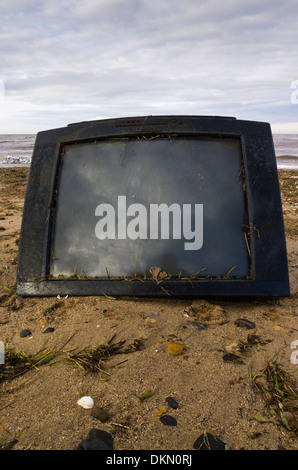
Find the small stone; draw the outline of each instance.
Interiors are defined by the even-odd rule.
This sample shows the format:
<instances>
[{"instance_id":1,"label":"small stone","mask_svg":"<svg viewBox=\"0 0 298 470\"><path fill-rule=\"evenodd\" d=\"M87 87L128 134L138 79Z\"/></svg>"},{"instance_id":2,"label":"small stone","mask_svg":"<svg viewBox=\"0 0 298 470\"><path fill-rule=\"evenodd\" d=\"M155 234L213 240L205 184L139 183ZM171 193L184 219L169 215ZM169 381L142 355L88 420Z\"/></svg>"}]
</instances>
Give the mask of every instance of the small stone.
<instances>
[{"instance_id":1,"label":"small stone","mask_svg":"<svg viewBox=\"0 0 298 470\"><path fill-rule=\"evenodd\" d=\"M244 318L238 318L235 322L236 326L248 329L254 329L256 327L255 323Z\"/></svg>"},{"instance_id":2,"label":"small stone","mask_svg":"<svg viewBox=\"0 0 298 470\"><path fill-rule=\"evenodd\" d=\"M147 390L149 391L144 392L141 394L139 396L140 399L143 400L151 397L154 393L152 390Z\"/></svg>"},{"instance_id":3,"label":"small stone","mask_svg":"<svg viewBox=\"0 0 298 470\"><path fill-rule=\"evenodd\" d=\"M224 362L233 362L237 363L242 364L244 363L240 357L232 353L227 353L229 354L225 354L223 357Z\"/></svg>"},{"instance_id":4,"label":"small stone","mask_svg":"<svg viewBox=\"0 0 298 470\"><path fill-rule=\"evenodd\" d=\"M50 333L55 331L56 330L52 327L48 327L43 333Z\"/></svg>"},{"instance_id":5,"label":"small stone","mask_svg":"<svg viewBox=\"0 0 298 470\"><path fill-rule=\"evenodd\" d=\"M29 329L25 329L20 332L20 337L26 337L31 335L32 334L30 330Z\"/></svg>"},{"instance_id":6,"label":"small stone","mask_svg":"<svg viewBox=\"0 0 298 470\"><path fill-rule=\"evenodd\" d=\"M209 433L204 433L193 443L193 448L199 450L226 450L226 444L217 437Z\"/></svg>"},{"instance_id":7,"label":"small stone","mask_svg":"<svg viewBox=\"0 0 298 470\"><path fill-rule=\"evenodd\" d=\"M158 316L158 312L151 312L150 314L146 315L146 319L156 319Z\"/></svg>"},{"instance_id":8,"label":"small stone","mask_svg":"<svg viewBox=\"0 0 298 470\"><path fill-rule=\"evenodd\" d=\"M166 413L166 408L162 407L157 411L157 415L160 416Z\"/></svg>"},{"instance_id":9,"label":"small stone","mask_svg":"<svg viewBox=\"0 0 298 470\"><path fill-rule=\"evenodd\" d=\"M167 397L166 400L167 403L171 408L176 409L178 408L178 403L175 399L171 397Z\"/></svg>"},{"instance_id":10,"label":"small stone","mask_svg":"<svg viewBox=\"0 0 298 470\"><path fill-rule=\"evenodd\" d=\"M88 435L86 439L82 440L78 447L75 448L75 450L113 450L113 438L111 434L105 431L98 429L94 428L90 430Z\"/></svg>"},{"instance_id":11,"label":"small stone","mask_svg":"<svg viewBox=\"0 0 298 470\"><path fill-rule=\"evenodd\" d=\"M95 406L92 410L91 412L91 416L101 421L102 422L108 421L110 418L110 416L108 412L102 408Z\"/></svg>"},{"instance_id":12,"label":"small stone","mask_svg":"<svg viewBox=\"0 0 298 470\"><path fill-rule=\"evenodd\" d=\"M173 417L169 415L162 415L161 417L160 415L160 420L164 425L175 426L177 425L177 420Z\"/></svg>"},{"instance_id":13,"label":"small stone","mask_svg":"<svg viewBox=\"0 0 298 470\"><path fill-rule=\"evenodd\" d=\"M201 322L197 321L190 321L189 324L195 327L200 331L202 330L206 330L207 329L207 325Z\"/></svg>"},{"instance_id":14,"label":"small stone","mask_svg":"<svg viewBox=\"0 0 298 470\"><path fill-rule=\"evenodd\" d=\"M183 348L184 350L184 345L182 343L174 342L175 341L171 342L167 345L169 350L170 350L173 355L178 355L182 354Z\"/></svg>"}]
</instances>

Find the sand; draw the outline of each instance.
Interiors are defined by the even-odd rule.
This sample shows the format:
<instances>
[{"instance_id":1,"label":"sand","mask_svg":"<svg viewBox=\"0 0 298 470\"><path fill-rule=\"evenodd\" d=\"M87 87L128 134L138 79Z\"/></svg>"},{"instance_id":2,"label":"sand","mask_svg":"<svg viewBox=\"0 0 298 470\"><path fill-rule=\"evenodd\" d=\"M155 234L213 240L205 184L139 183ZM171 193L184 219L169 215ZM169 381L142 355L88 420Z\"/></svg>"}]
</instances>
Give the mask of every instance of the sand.
<instances>
[{"instance_id":1,"label":"sand","mask_svg":"<svg viewBox=\"0 0 298 470\"><path fill-rule=\"evenodd\" d=\"M205 431L212 433L224 441L230 450L298 450L297 425L288 429L275 417L270 415L264 396L255 390L253 376L261 373L273 359L280 368L291 372L297 383L297 364L293 363L292 342L298 340L297 303L297 253L297 171L279 171L280 177L287 243L291 292L290 298L262 300L213 301L191 300L122 299L114 300L105 297L21 298L14 294L20 229L28 169L0 169L1 192L0 197L0 247L0 339L8 347L33 357L42 350L57 351L54 360L9 381L0 380L0 445L11 443L12 450L73 450L93 427L112 433L115 450L193 450L194 441ZM91 373L80 368L67 357L88 347L106 346L112 338L112 345L122 341L127 348L137 340L141 346L127 353L113 355L101 365L101 372ZM223 355L232 352L253 333L260 341L248 349L240 362L224 362ZM78 406L77 400L86 395L91 396L97 406L108 412L108 419L103 422L92 416L92 411ZM177 426L166 426L159 420L162 412L176 418ZM182 353L174 355L168 346L172 341L183 345ZM254 323L255 327L249 330L236 324L240 317ZM178 403L178 409L171 409L165 399L171 395ZM22 338L19 332L28 328L32 334ZM149 391L150 396L141 400L140 395ZM196 322L202 322L206 327L201 330ZM50 333L44 333L48 327L54 328Z\"/></svg>"}]
</instances>

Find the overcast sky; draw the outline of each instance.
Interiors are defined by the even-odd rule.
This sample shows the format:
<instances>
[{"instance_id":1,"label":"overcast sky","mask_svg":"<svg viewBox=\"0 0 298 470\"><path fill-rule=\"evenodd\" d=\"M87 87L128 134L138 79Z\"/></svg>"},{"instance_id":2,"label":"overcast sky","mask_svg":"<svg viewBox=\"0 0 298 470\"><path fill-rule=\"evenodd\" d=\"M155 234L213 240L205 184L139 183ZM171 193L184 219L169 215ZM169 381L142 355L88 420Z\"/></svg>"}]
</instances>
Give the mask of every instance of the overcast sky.
<instances>
[{"instance_id":1,"label":"overcast sky","mask_svg":"<svg viewBox=\"0 0 298 470\"><path fill-rule=\"evenodd\" d=\"M238 118L270 122L274 132L298 132L298 105L292 97L298 95L298 0L105 0L0 0L0 133L35 133L40 130L62 127L72 122L113 117L179 114L233 116Z\"/></svg>"}]
</instances>

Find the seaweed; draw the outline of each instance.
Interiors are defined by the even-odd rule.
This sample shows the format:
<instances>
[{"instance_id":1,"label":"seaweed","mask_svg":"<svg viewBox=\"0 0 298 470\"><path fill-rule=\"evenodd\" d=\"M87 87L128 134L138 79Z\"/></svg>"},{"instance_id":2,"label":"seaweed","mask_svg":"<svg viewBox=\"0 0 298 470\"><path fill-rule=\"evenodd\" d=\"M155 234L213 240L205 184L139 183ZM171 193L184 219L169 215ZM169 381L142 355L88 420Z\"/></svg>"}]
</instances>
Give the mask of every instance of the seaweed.
<instances>
[{"instance_id":1,"label":"seaweed","mask_svg":"<svg viewBox=\"0 0 298 470\"><path fill-rule=\"evenodd\" d=\"M261 373L254 376L253 381L254 388L257 392L261 393L265 400L269 413L277 422L290 431L298 432L298 391L295 380L293 377L292 372L284 370L280 365L275 362L277 361L272 359Z\"/></svg>"},{"instance_id":2,"label":"seaweed","mask_svg":"<svg viewBox=\"0 0 298 470\"><path fill-rule=\"evenodd\" d=\"M105 344L103 344L96 347L91 347L89 346L82 349L75 353L66 352L64 357L59 360L69 360L81 369L87 372L94 373L98 372L108 374L103 368L106 362L114 356L118 354L126 354L134 352L140 349L142 344L141 340L135 340L129 345L125 345L126 341L123 340L113 344L112 343L114 336Z\"/></svg>"},{"instance_id":3,"label":"seaweed","mask_svg":"<svg viewBox=\"0 0 298 470\"><path fill-rule=\"evenodd\" d=\"M54 358L56 354L56 350L46 350L39 352L36 356L27 355L24 351L18 352L9 348L5 348L5 359L4 364L0 364L0 381L11 380L25 373L31 369L39 370L39 367L49 362Z\"/></svg>"},{"instance_id":4,"label":"seaweed","mask_svg":"<svg viewBox=\"0 0 298 470\"><path fill-rule=\"evenodd\" d=\"M63 355L49 365L53 365L63 360L68 360L75 364L80 368L87 372L104 372L103 367L107 361L113 356L117 354L127 354L135 351L141 348L142 342L139 340L134 340L130 345L125 345L125 340L112 344L114 336L105 344L94 347L86 347L75 353L68 352L64 352L60 349L46 350L39 352L36 356L27 355L24 351L19 352L8 348L5 349L5 363L0 365L0 381L11 380L27 372L32 369L39 370L39 367L52 361L58 354Z\"/></svg>"}]
</instances>

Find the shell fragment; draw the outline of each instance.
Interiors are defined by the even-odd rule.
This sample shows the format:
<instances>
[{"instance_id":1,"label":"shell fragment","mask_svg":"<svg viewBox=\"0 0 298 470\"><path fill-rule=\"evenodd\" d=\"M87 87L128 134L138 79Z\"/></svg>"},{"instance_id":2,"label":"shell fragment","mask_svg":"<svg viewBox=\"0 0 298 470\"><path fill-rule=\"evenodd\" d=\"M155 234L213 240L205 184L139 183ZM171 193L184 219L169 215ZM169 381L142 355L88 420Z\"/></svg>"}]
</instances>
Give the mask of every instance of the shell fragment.
<instances>
[{"instance_id":1,"label":"shell fragment","mask_svg":"<svg viewBox=\"0 0 298 470\"><path fill-rule=\"evenodd\" d=\"M94 402L92 398L89 396L82 396L77 402L78 405L86 409L90 409L94 406Z\"/></svg>"}]
</instances>

